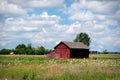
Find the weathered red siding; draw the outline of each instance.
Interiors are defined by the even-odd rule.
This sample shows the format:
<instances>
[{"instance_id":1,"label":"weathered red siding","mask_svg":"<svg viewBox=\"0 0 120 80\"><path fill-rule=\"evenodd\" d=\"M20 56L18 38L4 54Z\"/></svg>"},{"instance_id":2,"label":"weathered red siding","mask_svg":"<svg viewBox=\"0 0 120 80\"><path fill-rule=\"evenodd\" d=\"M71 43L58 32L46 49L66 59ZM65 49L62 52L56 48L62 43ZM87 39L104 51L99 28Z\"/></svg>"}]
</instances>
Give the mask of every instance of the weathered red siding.
<instances>
[{"instance_id":1,"label":"weathered red siding","mask_svg":"<svg viewBox=\"0 0 120 80\"><path fill-rule=\"evenodd\" d=\"M47 58L54 58L54 50L52 51L47 54L46 55Z\"/></svg>"},{"instance_id":2,"label":"weathered red siding","mask_svg":"<svg viewBox=\"0 0 120 80\"><path fill-rule=\"evenodd\" d=\"M55 48L55 53L54 57L57 58L70 58L70 49L62 43L60 44L58 44L60 45Z\"/></svg>"}]
</instances>

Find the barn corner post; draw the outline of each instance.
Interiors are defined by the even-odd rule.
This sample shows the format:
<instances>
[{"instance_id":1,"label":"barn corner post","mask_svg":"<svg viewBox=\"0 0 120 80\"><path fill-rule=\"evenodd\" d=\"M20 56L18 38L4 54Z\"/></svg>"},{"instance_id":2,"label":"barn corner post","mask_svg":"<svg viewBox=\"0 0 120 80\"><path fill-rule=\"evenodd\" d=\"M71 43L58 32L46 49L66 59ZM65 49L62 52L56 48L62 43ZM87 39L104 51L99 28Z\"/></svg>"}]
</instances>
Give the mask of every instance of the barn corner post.
<instances>
[{"instance_id":1,"label":"barn corner post","mask_svg":"<svg viewBox=\"0 0 120 80\"><path fill-rule=\"evenodd\" d=\"M90 49L89 47L88 51L87 55L88 54L87 58L91 57L89 56L90 54Z\"/></svg>"},{"instance_id":2,"label":"barn corner post","mask_svg":"<svg viewBox=\"0 0 120 80\"><path fill-rule=\"evenodd\" d=\"M89 48L86 53L84 54L86 54L85 58L89 58L90 50L89 52Z\"/></svg>"}]
</instances>

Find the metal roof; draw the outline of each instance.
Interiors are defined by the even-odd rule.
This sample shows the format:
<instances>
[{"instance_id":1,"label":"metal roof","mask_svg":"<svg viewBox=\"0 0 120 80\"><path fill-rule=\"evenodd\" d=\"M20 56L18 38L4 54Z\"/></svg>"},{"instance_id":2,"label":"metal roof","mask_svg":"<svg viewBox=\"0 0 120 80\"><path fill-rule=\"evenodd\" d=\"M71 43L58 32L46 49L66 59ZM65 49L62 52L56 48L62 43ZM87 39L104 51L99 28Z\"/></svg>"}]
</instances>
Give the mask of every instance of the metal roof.
<instances>
[{"instance_id":1,"label":"metal roof","mask_svg":"<svg viewBox=\"0 0 120 80\"><path fill-rule=\"evenodd\" d=\"M62 43L63 43L67 46L72 49L89 49L89 47L83 43L81 42L67 42L63 41Z\"/></svg>"}]
</instances>

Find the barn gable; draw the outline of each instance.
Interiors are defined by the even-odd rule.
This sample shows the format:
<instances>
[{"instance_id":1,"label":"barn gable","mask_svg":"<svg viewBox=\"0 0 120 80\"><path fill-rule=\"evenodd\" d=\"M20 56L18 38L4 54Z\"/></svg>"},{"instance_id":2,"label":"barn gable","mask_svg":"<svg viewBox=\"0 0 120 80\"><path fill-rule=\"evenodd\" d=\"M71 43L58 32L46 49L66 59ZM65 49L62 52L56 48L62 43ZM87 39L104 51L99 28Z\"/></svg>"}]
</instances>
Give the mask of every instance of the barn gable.
<instances>
[{"instance_id":1,"label":"barn gable","mask_svg":"<svg viewBox=\"0 0 120 80\"><path fill-rule=\"evenodd\" d=\"M67 47L69 46L67 46L62 42L58 44L55 48L55 58L70 58L70 49Z\"/></svg>"}]
</instances>

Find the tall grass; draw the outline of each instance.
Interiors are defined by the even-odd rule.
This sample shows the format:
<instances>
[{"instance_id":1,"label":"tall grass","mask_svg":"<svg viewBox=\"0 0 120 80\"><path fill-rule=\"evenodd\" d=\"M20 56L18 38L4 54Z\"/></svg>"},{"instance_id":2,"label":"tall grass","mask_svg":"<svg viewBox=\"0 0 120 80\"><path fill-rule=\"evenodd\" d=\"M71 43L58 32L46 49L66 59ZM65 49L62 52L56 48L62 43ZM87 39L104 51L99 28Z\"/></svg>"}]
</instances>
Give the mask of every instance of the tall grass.
<instances>
[{"instance_id":1,"label":"tall grass","mask_svg":"<svg viewBox=\"0 0 120 80\"><path fill-rule=\"evenodd\" d=\"M90 55L90 58L88 59L48 59L44 57L46 56L34 55L0 55L0 80L36 80L119 80L120 78L120 55L118 54L115 55L111 54L100 55L96 54L98 55ZM98 59L93 59L93 57L97 58Z\"/></svg>"}]
</instances>

